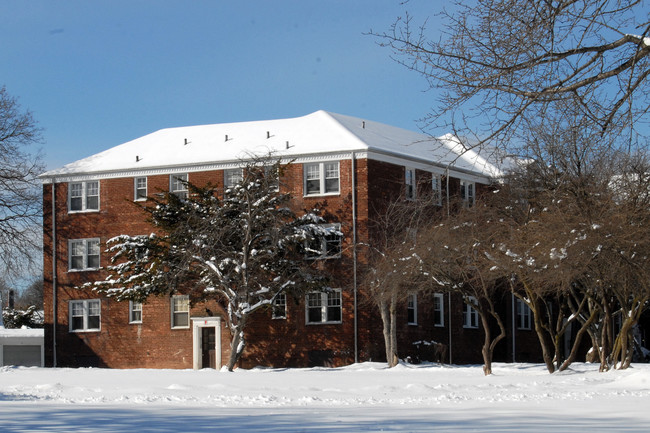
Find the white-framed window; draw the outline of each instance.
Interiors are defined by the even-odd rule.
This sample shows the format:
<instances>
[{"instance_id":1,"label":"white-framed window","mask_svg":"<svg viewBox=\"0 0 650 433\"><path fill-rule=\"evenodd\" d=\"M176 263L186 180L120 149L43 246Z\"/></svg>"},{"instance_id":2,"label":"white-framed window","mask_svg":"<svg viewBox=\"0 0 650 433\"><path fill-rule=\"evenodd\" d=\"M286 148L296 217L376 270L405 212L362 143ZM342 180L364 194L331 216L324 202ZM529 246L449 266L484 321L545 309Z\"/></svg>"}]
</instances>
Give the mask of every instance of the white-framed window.
<instances>
[{"instance_id":1,"label":"white-framed window","mask_svg":"<svg viewBox=\"0 0 650 433\"><path fill-rule=\"evenodd\" d=\"M327 162L304 164L304 195L338 194L340 191L340 182L339 161L334 162Z\"/></svg>"},{"instance_id":2,"label":"white-framed window","mask_svg":"<svg viewBox=\"0 0 650 433\"><path fill-rule=\"evenodd\" d=\"M270 189L274 191L279 191L280 177L280 171L278 165L271 166L264 166L264 175L267 180Z\"/></svg>"},{"instance_id":3,"label":"white-framed window","mask_svg":"<svg viewBox=\"0 0 650 433\"><path fill-rule=\"evenodd\" d=\"M100 331L101 325L101 302L97 299L91 300L73 300L69 301L69 332L79 332Z\"/></svg>"},{"instance_id":4,"label":"white-framed window","mask_svg":"<svg viewBox=\"0 0 650 433\"><path fill-rule=\"evenodd\" d=\"M432 172L432 200L434 204L440 206L442 203L442 199L441 176Z\"/></svg>"},{"instance_id":5,"label":"white-framed window","mask_svg":"<svg viewBox=\"0 0 650 433\"><path fill-rule=\"evenodd\" d=\"M464 180L460 180L460 189L461 199L466 206L473 206L475 201L475 184L476 183Z\"/></svg>"},{"instance_id":6,"label":"white-framed window","mask_svg":"<svg viewBox=\"0 0 650 433\"><path fill-rule=\"evenodd\" d=\"M468 297L469 303L464 303L463 316L463 328L478 328L479 321L479 317L478 312L472 305L477 305L477 300L473 297Z\"/></svg>"},{"instance_id":7,"label":"white-framed window","mask_svg":"<svg viewBox=\"0 0 650 433\"><path fill-rule=\"evenodd\" d=\"M341 256L343 235L342 235L340 223L319 225L323 233L319 236L315 237L312 241L305 244L305 249L307 258L312 259L323 259L338 258Z\"/></svg>"},{"instance_id":8,"label":"white-framed window","mask_svg":"<svg viewBox=\"0 0 650 433\"><path fill-rule=\"evenodd\" d=\"M405 170L405 198L408 200L414 200L416 197L416 176L415 169L406 167Z\"/></svg>"},{"instance_id":9,"label":"white-framed window","mask_svg":"<svg viewBox=\"0 0 650 433\"><path fill-rule=\"evenodd\" d=\"M84 212L99 211L99 181L84 181L82 182L69 182L68 193L69 198L68 203L69 212Z\"/></svg>"},{"instance_id":10,"label":"white-framed window","mask_svg":"<svg viewBox=\"0 0 650 433\"><path fill-rule=\"evenodd\" d=\"M321 292L312 292L307 294L306 299L306 324L342 323L342 298L340 289L333 289Z\"/></svg>"},{"instance_id":11,"label":"white-framed window","mask_svg":"<svg viewBox=\"0 0 650 433\"><path fill-rule=\"evenodd\" d=\"M171 321L172 319L171 328L189 328L189 316L190 312L189 303L189 295L173 295L171 301Z\"/></svg>"},{"instance_id":12,"label":"white-framed window","mask_svg":"<svg viewBox=\"0 0 650 433\"><path fill-rule=\"evenodd\" d=\"M99 238L93 238L89 239L81 239L69 240L68 245L69 271L74 271L95 270L100 268L100 242Z\"/></svg>"},{"instance_id":13,"label":"white-framed window","mask_svg":"<svg viewBox=\"0 0 650 433\"><path fill-rule=\"evenodd\" d=\"M531 316L532 312L528 305L520 299L516 299L516 323L517 329L524 330L531 330Z\"/></svg>"},{"instance_id":14,"label":"white-framed window","mask_svg":"<svg viewBox=\"0 0 650 433\"><path fill-rule=\"evenodd\" d=\"M417 325L417 298L416 294L409 294L407 298L407 323L410 325Z\"/></svg>"},{"instance_id":15,"label":"white-framed window","mask_svg":"<svg viewBox=\"0 0 650 433\"><path fill-rule=\"evenodd\" d=\"M229 189L242 182L243 178L243 170L240 168L236 168L234 169L228 169L224 170L224 189Z\"/></svg>"},{"instance_id":16,"label":"white-framed window","mask_svg":"<svg viewBox=\"0 0 650 433\"><path fill-rule=\"evenodd\" d=\"M286 319L286 309L287 301L286 294L283 292L276 295L272 305L272 319Z\"/></svg>"},{"instance_id":17,"label":"white-framed window","mask_svg":"<svg viewBox=\"0 0 650 433\"><path fill-rule=\"evenodd\" d=\"M444 327L444 295L441 293L435 293L433 298L434 304L434 327Z\"/></svg>"},{"instance_id":18,"label":"white-framed window","mask_svg":"<svg viewBox=\"0 0 650 433\"><path fill-rule=\"evenodd\" d=\"M134 200L139 201L146 200L148 192L147 191L147 177L134 177Z\"/></svg>"},{"instance_id":19,"label":"white-framed window","mask_svg":"<svg viewBox=\"0 0 650 433\"><path fill-rule=\"evenodd\" d=\"M170 175L170 192L180 198L187 198L188 192L187 186L188 178L188 173L183 173L181 174L174 174Z\"/></svg>"},{"instance_id":20,"label":"white-framed window","mask_svg":"<svg viewBox=\"0 0 650 433\"><path fill-rule=\"evenodd\" d=\"M143 305L141 302L129 301L129 323L134 324L142 323L142 315Z\"/></svg>"}]
</instances>

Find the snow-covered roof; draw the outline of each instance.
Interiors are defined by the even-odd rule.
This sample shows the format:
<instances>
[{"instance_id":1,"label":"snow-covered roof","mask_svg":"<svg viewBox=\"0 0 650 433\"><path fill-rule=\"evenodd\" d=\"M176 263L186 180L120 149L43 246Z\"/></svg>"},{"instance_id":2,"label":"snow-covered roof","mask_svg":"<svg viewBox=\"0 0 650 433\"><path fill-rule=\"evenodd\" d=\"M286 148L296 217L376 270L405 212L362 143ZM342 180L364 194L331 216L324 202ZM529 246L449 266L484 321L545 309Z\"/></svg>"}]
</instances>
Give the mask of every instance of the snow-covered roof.
<instances>
[{"instance_id":1,"label":"snow-covered roof","mask_svg":"<svg viewBox=\"0 0 650 433\"><path fill-rule=\"evenodd\" d=\"M442 167L446 167L484 177L499 177L502 173L501 161L494 159L493 154L484 156L475 150L466 151L457 138L451 135L435 138L416 132L380 123L321 110L305 116L295 118L169 128L160 130L42 174L44 183L54 178L68 178L83 175L110 174L114 175L174 168L203 167L212 164L236 163L253 155L264 155L270 153L278 157L305 160L318 155L359 153L371 159L394 158Z\"/></svg>"},{"instance_id":2,"label":"snow-covered roof","mask_svg":"<svg viewBox=\"0 0 650 433\"><path fill-rule=\"evenodd\" d=\"M41 328L32 328L10 329L0 327L0 338L24 338L28 337L35 338L43 338L44 334L44 330Z\"/></svg>"}]
</instances>

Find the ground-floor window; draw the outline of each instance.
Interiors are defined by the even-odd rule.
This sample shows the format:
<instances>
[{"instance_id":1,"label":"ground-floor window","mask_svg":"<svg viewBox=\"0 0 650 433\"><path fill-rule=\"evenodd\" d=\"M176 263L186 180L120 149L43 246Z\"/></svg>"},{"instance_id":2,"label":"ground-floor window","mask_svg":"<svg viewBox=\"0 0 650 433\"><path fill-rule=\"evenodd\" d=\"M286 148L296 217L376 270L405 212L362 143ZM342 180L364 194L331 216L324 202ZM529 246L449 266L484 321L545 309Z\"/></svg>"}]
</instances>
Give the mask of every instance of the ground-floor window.
<instances>
[{"instance_id":1,"label":"ground-floor window","mask_svg":"<svg viewBox=\"0 0 650 433\"><path fill-rule=\"evenodd\" d=\"M436 293L433 298L434 302L434 326L439 327L444 327L444 295L440 293Z\"/></svg>"},{"instance_id":2,"label":"ground-floor window","mask_svg":"<svg viewBox=\"0 0 650 433\"><path fill-rule=\"evenodd\" d=\"M286 293L278 293L275 298L272 305L272 319L286 319Z\"/></svg>"},{"instance_id":3,"label":"ground-floor window","mask_svg":"<svg viewBox=\"0 0 650 433\"><path fill-rule=\"evenodd\" d=\"M520 299L516 299L516 319L517 329L526 330L531 330L531 311L527 304Z\"/></svg>"},{"instance_id":4,"label":"ground-floor window","mask_svg":"<svg viewBox=\"0 0 650 433\"><path fill-rule=\"evenodd\" d=\"M322 323L340 323L342 319L342 301L340 289L331 289L323 292L312 292L307 294L306 301L306 322L311 324Z\"/></svg>"},{"instance_id":5,"label":"ground-floor window","mask_svg":"<svg viewBox=\"0 0 650 433\"><path fill-rule=\"evenodd\" d=\"M407 300L407 323L410 325L417 325L417 298L416 294L409 294Z\"/></svg>"},{"instance_id":6,"label":"ground-floor window","mask_svg":"<svg viewBox=\"0 0 650 433\"><path fill-rule=\"evenodd\" d=\"M463 328L478 328L478 311L472 306L477 304L477 300L473 297L469 297L469 303L466 302L464 305L463 316Z\"/></svg>"},{"instance_id":7,"label":"ground-floor window","mask_svg":"<svg viewBox=\"0 0 650 433\"><path fill-rule=\"evenodd\" d=\"M189 295L176 295L172 297L171 303L172 309L172 328L189 328Z\"/></svg>"},{"instance_id":8,"label":"ground-floor window","mask_svg":"<svg viewBox=\"0 0 650 433\"><path fill-rule=\"evenodd\" d=\"M129 301L129 323L142 323L142 304L141 302Z\"/></svg>"},{"instance_id":9,"label":"ground-floor window","mask_svg":"<svg viewBox=\"0 0 650 433\"><path fill-rule=\"evenodd\" d=\"M76 332L99 331L101 324L101 305L100 300L73 300L69 302L69 328L70 332Z\"/></svg>"}]
</instances>

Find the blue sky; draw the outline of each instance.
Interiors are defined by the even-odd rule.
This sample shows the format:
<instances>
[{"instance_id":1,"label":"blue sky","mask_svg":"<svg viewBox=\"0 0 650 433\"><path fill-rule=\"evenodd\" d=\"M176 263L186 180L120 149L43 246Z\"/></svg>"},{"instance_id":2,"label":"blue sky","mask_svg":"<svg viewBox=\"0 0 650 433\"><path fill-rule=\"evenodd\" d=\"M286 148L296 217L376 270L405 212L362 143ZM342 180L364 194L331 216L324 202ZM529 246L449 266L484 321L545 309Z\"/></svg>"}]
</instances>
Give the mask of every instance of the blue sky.
<instances>
[{"instance_id":1,"label":"blue sky","mask_svg":"<svg viewBox=\"0 0 650 433\"><path fill-rule=\"evenodd\" d=\"M18 1L0 0L0 16L4 16L0 32L0 83L31 112L44 130L43 150L48 168L54 168L165 127L301 116L320 109L366 118L414 130L418 128L417 119L424 117L436 101L423 78L390 60L390 50L377 46L377 40L364 32L388 30L396 18L408 11L420 18L436 14L443 3L415 0L403 4L399 0L185 1L154 0L144 1Z\"/></svg>"}]
</instances>

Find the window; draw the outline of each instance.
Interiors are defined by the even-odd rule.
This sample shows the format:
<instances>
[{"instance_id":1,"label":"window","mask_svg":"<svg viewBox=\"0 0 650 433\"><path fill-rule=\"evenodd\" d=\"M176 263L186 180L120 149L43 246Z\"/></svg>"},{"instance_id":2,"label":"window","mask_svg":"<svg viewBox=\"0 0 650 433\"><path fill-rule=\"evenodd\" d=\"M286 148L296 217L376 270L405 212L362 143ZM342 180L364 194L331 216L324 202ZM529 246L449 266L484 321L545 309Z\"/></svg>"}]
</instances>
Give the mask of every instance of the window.
<instances>
[{"instance_id":1,"label":"window","mask_svg":"<svg viewBox=\"0 0 650 433\"><path fill-rule=\"evenodd\" d=\"M415 172L415 169L411 168L405 168L405 198L408 200L414 200L416 197Z\"/></svg>"},{"instance_id":2,"label":"window","mask_svg":"<svg viewBox=\"0 0 650 433\"><path fill-rule=\"evenodd\" d=\"M83 182L69 183L69 212L76 212L95 211L99 210L99 181L87 181Z\"/></svg>"},{"instance_id":3,"label":"window","mask_svg":"<svg viewBox=\"0 0 650 433\"><path fill-rule=\"evenodd\" d=\"M309 195L330 194L339 193L340 188L339 183L339 162L326 162L322 163L304 164L304 191L305 195Z\"/></svg>"},{"instance_id":4,"label":"window","mask_svg":"<svg viewBox=\"0 0 650 433\"><path fill-rule=\"evenodd\" d=\"M69 302L69 332L100 331L101 315L101 307L100 300L74 300Z\"/></svg>"},{"instance_id":5,"label":"window","mask_svg":"<svg viewBox=\"0 0 650 433\"><path fill-rule=\"evenodd\" d=\"M99 238L89 239L70 240L68 245L69 255L69 271L95 270L100 268L100 255Z\"/></svg>"},{"instance_id":6,"label":"window","mask_svg":"<svg viewBox=\"0 0 650 433\"><path fill-rule=\"evenodd\" d=\"M414 294L409 294L407 300L407 321L409 325L417 325L417 296Z\"/></svg>"},{"instance_id":7,"label":"window","mask_svg":"<svg viewBox=\"0 0 650 433\"><path fill-rule=\"evenodd\" d=\"M286 319L286 293L279 293L275 298L272 305L272 319Z\"/></svg>"},{"instance_id":8,"label":"window","mask_svg":"<svg viewBox=\"0 0 650 433\"><path fill-rule=\"evenodd\" d=\"M183 174L176 174L170 175L170 192L180 198L187 198L188 192L187 186L188 180L188 174L187 173Z\"/></svg>"},{"instance_id":9,"label":"window","mask_svg":"<svg viewBox=\"0 0 650 433\"><path fill-rule=\"evenodd\" d=\"M477 300L473 297L469 297L469 303L464 303L463 318L463 328L478 328L478 311L471 305L477 305Z\"/></svg>"},{"instance_id":10,"label":"window","mask_svg":"<svg viewBox=\"0 0 650 433\"><path fill-rule=\"evenodd\" d=\"M520 299L516 299L516 321L517 329L526 330L531 330L531 311L529 307L525 302Z\"/></svg>"},{"instance_id":11,"label":"window","mask_svg":"<svg viewBox=\"0 0 650 433\"><path fill-rule=\"evenodd\" d=\"M243 174L242 169L239 168L235 169L230 169L224 170L224 189L232 188L236 185L241 183L243 179Z\"/></svg>"},{"instance_id":12,"label":"window","mask_svg":"<svg viewBox=\"0 0 650 433\"><path fill-rule=\"evenodd\" d=\"M475 184L472 182L461 180L460 183L460 187L461 199L465 205L470 207L474 205L475 197Z\"/></svg>"},{"instance_id":13,"label":"window","mask_svg":"<svg viewBox=\"0 0 650 433\"><path fill-rule=\"evenodd\" d=\"M274 165L272 166L264 166L264 175L269 185L269 189L275 191L279 191L280 170L278 165Z\"/></svg>"},{"instance_id":14,"label":"window","mask_svg":"<svg viewBox=\"0 0 650 433\"><path fill-rule=\"evenodd\" d=\"M434 293L434 326L439 327L444 327L444 295L440 293Z\"/></svg>"},{"instance_id":15,"label":"window","mask_svg":"<svg viewBox=\"0 0 650 433\"><path fill-rule=\"evenodd\" d=\"M442 204L441 181L441 176L436 174L432 174L432 200L434 204L439 206Z\"/></svg>"},{"instance_id":16,"label":"window","mask_svg":"<svg viewBox=\"0 0 650 433\"><path fill-rule=\"evenodd\" d=\"M134 200L137 201L146 200L147 196L147 177L136 177L134 180Z\"/></svg>"},{"instance_id":17,"label":"window","mask_svg":"<svg viewBox=\"0 0 650 433\"><path fill-rule=\"evenodd\" d=\"M341 302L341 293L340 289L332 289L327 291L307 293L306 302L306 321L308 324L329 323L340 323L342 319Z\"/></svg>"},{"instance_id":18,"label":"window","mask_svg":"<svg viewBox=\"0 0 650 433\"><path fill-rule=\"evenodd\" d=\"M172 328L189 328L189 295L176 295L172 297Z\"/></svg>"},{"instance_id":19,"label":"window","mask_svg":"<svg viewBox=\"0 0 650 433\"><path fill-rule=\"evenodd\" d=\"M142 303L140 302L129 301L129 323L142 323Z\"/></svg>"},{"instance_id":20,"label":"window","mask_svg":"<svg viewBox=\"0 0 650 433\"><path fill-rule=\"evenodd\" d=\"M340 229L341 225L338 223L334 224L325 224L318 227L323 231L310 242L306 243L305 247L307 259L320 259L339 258L341 254L341 247L343 235Z\"/></svg>"}]
</instances>

